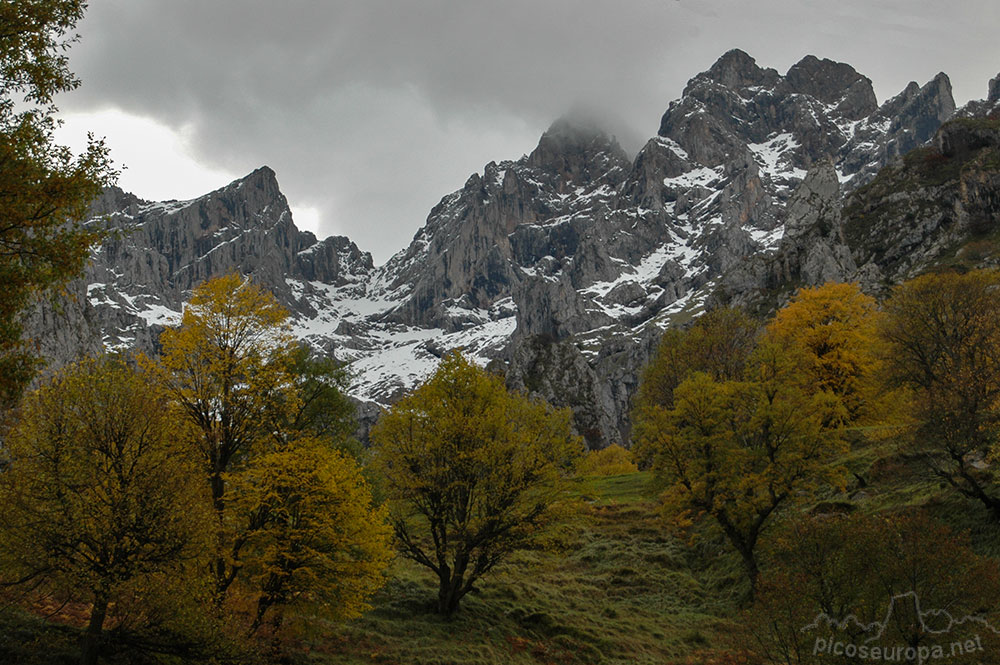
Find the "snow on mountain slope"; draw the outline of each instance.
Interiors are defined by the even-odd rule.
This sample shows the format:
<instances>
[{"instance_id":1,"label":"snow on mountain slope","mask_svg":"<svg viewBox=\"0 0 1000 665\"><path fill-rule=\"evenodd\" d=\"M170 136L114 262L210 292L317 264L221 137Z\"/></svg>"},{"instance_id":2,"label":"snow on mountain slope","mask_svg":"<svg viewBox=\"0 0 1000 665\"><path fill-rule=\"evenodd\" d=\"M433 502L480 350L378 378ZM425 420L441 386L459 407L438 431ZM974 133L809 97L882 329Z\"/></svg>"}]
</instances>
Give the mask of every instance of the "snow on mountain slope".
<instances>
[{"instance_id":1,"label":"snow on mountain slope","mask_svg":"<svg viewBox=\"0 0 1000 665\"><path fill-rule=\"evenodd\" d=\"M807 175L830 161L843 191L857 189L894 157L928 140L955 108L944 74L922 87L914 84L879 107L869 80L847 65L807 56L784 75L758 66L746 53L733 50L689 82L682 97L669 105L656 135L631 160L613 138L589 122L567 117L553 124L530 155L488 166L435 206L409 246L378 267L346 237L319 239L296 228L273 171L264 167L222 189L191 201L150 203L112 189L94 208L123 233L98 248L70 314L108 349L135 346L153 350L159 328L177 321L190 288L205 278L236 270L269 287L292 314L296 336L350 364L352 394L360 400L388 404L428 374L447 350L461 346L480 363L499 362L512 385L528 387L552 401L574 407L579 427L595 447L627 436L627 411L640 369L661 330L698 314L722 277L756 255L777 249L788 225L788 204ZM573 382L578 391L532 378L547 373ZM50 314L44 316L48 329L58 324Z\"/></svg>"}]
</instances>

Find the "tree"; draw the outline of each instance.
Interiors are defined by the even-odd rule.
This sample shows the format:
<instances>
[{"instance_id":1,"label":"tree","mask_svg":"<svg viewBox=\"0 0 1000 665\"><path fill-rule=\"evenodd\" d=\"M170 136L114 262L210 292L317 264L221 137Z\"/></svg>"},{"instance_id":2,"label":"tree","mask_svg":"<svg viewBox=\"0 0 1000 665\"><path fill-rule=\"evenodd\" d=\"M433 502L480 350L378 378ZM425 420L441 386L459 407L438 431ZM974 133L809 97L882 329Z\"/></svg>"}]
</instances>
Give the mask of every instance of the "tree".
<instances>
[{"instance_id":1,"label":"tree","mask_svg":"<svg viewBox=\"0 0 1000 665\"><path fill-rule=\"evenodd\" d=\"M962 275L954 273L927 274L898 286L885 306L887 316L880 333L887 344L886 377L890 387L901 387L912 391L912 448L936 475L965 496L980 502L1000 520L1000 489L986 463L1000 442L1000 277L1000 270L983 270Z\"/></svg>"},{"instance_id":2,"label":"tree","mask_svg":"<svg viewBox=\"0 0 1000 665\"><path fill-rule=\"evenodd\" d=\"M324 439L331 445L357 458L362 455L362 446L353 436L356 425L355 406L347 396L348 375L343 365L334 358L315 355L311 348L306 345L299 345L291 354L288 370L294 380L298 397L297 405L284 424L283 430Z\"/></svg>"},{"instance_id":3,"label":"tree","mask_svg":"<svg viewBox=\"0 0 1000 665\"><path fill-rule=\"evenodd\" d=\"M767 334L785 344L800 344L806 352L811 390L829 395L832 403L831 425L845 425L855 422L869 411L876 392L873 380L878 363L876 345L879 314L875 300L861 292L856 284L830 282L818 287L801 289L787 306L779 310L767 327Z\"/></svg>"},{"instance_id":4,"label":"tree","mask_svg":"<svg viewBox=\"0 0 1000 665\"><path fill-rule=\"evenodd\" d=\"M652 452L654 476L665 486L664 509L678 526L688 527L704 515L714 520L741 558L753 593L759 573L758 546L760 537L779 509L804 496L820 482L841 483L839 471L828 466L833 456L844 449L839 436L823 427L826 409L821 400L805 391L800 350L766 340L754 351L740 380L720 380L704 372L695 372L683 380L673 392L672 407L653 406L640 411L635 432L644 448Z\"/></svg>"},{"instance_id":5,"label":"tree","mask_svg":"<svg viewBox=\"0 0 1000 665\"><path fill-rule=\"evenodd\" d=\"M970 616L995 622L996 616L984 617L984 610L995 613L995 600L1000 590L1000 569L995 561L974 554L965 536L957 535L920 512L891 515L868 515L799 517L776 539L770 555L772 564L762 580L760 593L741 621L749 647L767 663L800 665L827 662L861 662L850 658L839 659L827 652L817 653L817 637L828 643L837 640L869 649L902 646L924 651L926 663L935 646L948 651L951 641L963 641L977 634L994 649L998 636L977 622L964 620ZM821 613L840 624L814 623ZM877 636L865 628L884 624L884 632ZM983 662L976 658L966 660L955 658L953 662ZM947 616L960 622L948 626ZM911 660L892 656L884 660ZM857 621L843 621L852 615Z\"/></svg>"},{"instance_id":6,"label":"tree","mask_svg":"<svg viewBox=\"0 0 1000 665\"><path fill-rule=\"evenodd\" d=\"M564 490L564 480L583 445L570 431L570 413L507 391L501 379L472 364L456 351L444 358L433 376L385 413L372 431L375 464L384 476L391 507L390 519L403 555L432 570L439 579L437 612L451 615L476 581L515 551L530 544L552 520Z\"/></svg>"},{"instance_id":7,"label":"tree","mask_svg":"<svg viewBox=\"0 0 1000 665\"><path fill-rule=\"evenodd\" d=\"M644 370L635 401L632 417L632 422L641 422L655 416L658 410L672 408L674 391L683 380L694 372L704 372L719 381L734 380L742 377L746 364L754 349L760 334L760 325L741 310L734 308L722 308L703 314L686 332L672 327L665 332L654 356ZM635 436L633 452L637 460L649 465L653 452L645 448L646 437Z\"/></svg>"},{"instance_id":8,"label":"tree","mask_svg":"<svg viewBox=\"0 0 1000 665\"><path fill-rule=\"evenodd\" d=\"M602 449L589 451L576 463L576 473L580 476L609 476L633 473L639 470L630 452L619 444L613 444Z\"/></svg>"},{"instance_id":9,"label":"tree","mask_svg":"<svg viewBox=\"0 0 1000 665\"><path fill-rule=\"evenodd\" d=\"M38 363L31 347L22 340L21 313L36 294L61 284L76 275L85 265L91 245L101 237L101 229L83 224L90 204L116 177L103 142L91 139L87 149L79 157L55 142L55 94L78 87L79 81L69 72L65 51L75 38L71 33L86 5L80 0L28 0L0 4L0 282L4 287L0 296L0 401L11 405L34 375Z\"/></svg>"},{"instance_id":10,"label":"tree","mask_svg":"<svg viewBox=\"0 0 1000 665\"><path fill-rule=\"evenodd\" d=\"M373 508L371 492L357 463L318 439L299 439L254 459L248 469L232 478L233 515L248 522L239 529L247 534L244 560L246 581L257 596L255 613L249 632L258 630L270 610L274 615L274 626L282 625L285 608L311 609L311 613L338 619L356 618L367 606L366 599L381 586L383 571L391 559L390 532L383 509Z\"/></svg>"},{"instance_id":11,"label":"tree","mask_svg":"<svg viewBox=\"0 0 1000 665\"><path fill-rule=\"evenodd\" d=\"M388 557L388 529L382 511L373 507L371 493L356 462L338 452L353 427L350 404L340 391L342 373L335 363L314 358L288 334L287 313L271 294L234 274L207 281L194 290L179 327L163 332L159 373L196 434L192 439L214 507L216 544L211 571L218 606L234 596L253 599L248 632L255 633L270 616L275 627L282 624L286 609L306 606L332 617L356 617L380 582Z\"/></svg>"},{"instance_id":12,"label":"tree","mask_svg":"<svg viewBox=\"0 0 1000 665\"><path fill-rule=\"evenodd\" d=\"M182 578L206 548L209 503L188 443L190 435L169 398L146 373L132 369L121 358L107 357L71 365L23 401L18 421L4 441L10 465L0 476L0 572L6 582L51 590L69 599L90 601L91 609L85 636L82 663L96 663L104 625L115 602L134 595L159 574Z\"/></svg>"},{"instance_id":13,"label":"tree","mask_svg":"<svg viewBox=\"0 0 1000 665\"><path fill-rule=\"evenodd\" d=\"M299 405L294 379L289 370L295 346L287 327L287 313L268 292L235 274L204 282L194 290L179 327L165 330L162 335L161 374L170 392L182 407L188 421L197 429L196 446L207 477L218 522L219 543L213 570L220 600L240 571L240 552L246 541L246 534L234 533L227 527L226 514L227 474L237 469L252 456L281 441L274 439L275 433L284 431L282 425L294 417Z\"/></svg>"}]
</instances>

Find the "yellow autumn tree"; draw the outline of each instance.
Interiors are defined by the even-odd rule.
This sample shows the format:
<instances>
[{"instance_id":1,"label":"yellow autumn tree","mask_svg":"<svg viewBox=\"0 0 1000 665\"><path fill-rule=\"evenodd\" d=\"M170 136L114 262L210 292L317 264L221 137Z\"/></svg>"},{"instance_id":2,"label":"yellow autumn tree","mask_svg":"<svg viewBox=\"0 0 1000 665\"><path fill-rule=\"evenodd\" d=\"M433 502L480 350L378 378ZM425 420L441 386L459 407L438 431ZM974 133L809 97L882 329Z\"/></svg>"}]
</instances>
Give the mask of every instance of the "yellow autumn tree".
<instances>
[{"instance_id":1,"label":"yellow autumn tree","mask_svg":"<svg viewBox=\"0 0 1000 665\"><path fill-rule=\"evenodd\" d=\"M79 602L89 602L91 608L84 640L82 663L97 663L105 623L112 621L119 630L129 613L117 613L127 605L143 607L148 587L160 578L190 579L192 569L202 570L210 544L210 502L189 443L191 433L168 396L146 373L132 369L121 358L107 357L71 365L24 400L15 425L4 439L7 467L0 477L0 576L5 583L21 583Z\"/></svg>"},{"instance_id":2,"label":"yellow autumn tree","mask_svg":"<svg viewBox=\"0 0 1000 665\"><path fill-rule=\"evenodd\" d=\"M198 431L194 443L208 480L217 521L218 549L213 569L217 591L221 598L240 571L239 558L246 536L232 532L226 519L227 474L241 467L248 458L263 451L270 443L276 427L296 410L297 400L294 381L289 369L295 345L287 324L287 312L269 293L235 273L207 281L194 289L179 326L165 330L161 336L160 373L170 393L182 407L186 420Z\"/></svg>"},{"instance_id":3,"label":"yellow autumn tree","mask_svg":"<svg viewBox=\"0 0 1000 665\"><path fill-rule=\"evenodd\" d=\"M458 352L452 352L443 359L434 375L386 412L373 429L374 463L383 476L391 508L391 520L402 555L432 570L438 578L437 612L452 615L474 584L511 554L535 540L552 521L565 490L565 480L582 448L582 441L571 434L570 413L507 391L502 379L471 363Z\"/></svg>"},{"instance_id":4,"label":"yellow autumn tree","mask_svg":"<svg viewBox=\"0 0 1000 665\"><path fill-rule=\"evenodd\" d=\"M878 365L877 332L880 314L875 300L861 292L857 284L831 282L821 286L801 289L787 306L779 310L767 327L767 334L782 343L801 346L805 351L806 370L809 374L808 389L829 396L831 409L830 424L842 426L868 416L882 415L877 407L875 378Z\"/></svg>"},{"instance_id":5,"label":"yellow autumn tree","mask_svg":"<svg viewBox=\"0 0 1000 665\"><path fill-rule=\"evenodd\" d=\"M599 450L591 450L579 460L576 466L576 473L580 476L610 476L636 472L638 468L630 452L621 445L616 443Z\"/></svg>"},{"instance_id":6,"label":"yellow autumn tree","mask_svg":"<svg viewBox=\"0 0 1000 665\"><path fill-rule=\"evenodd\" d=\"M672 408L674 391L678 385L694 372L703 372L720 381L741 379L747 363L755 348L761 332L761 325L738 308L720 308L700 316L688 330L673 328L666 330L654 355L643 371L632 414L632 423L648 421L659 411ZM634 436L632 450L635 459L645 465L650 464L654 452L646 448L649 437Z\"/></svg>"},{"instance_id":7,"label":"yellow autumn tree","mask_svg":"<svg viewBox=\"0 0 1000 665\"><path fill-rule=\"evenodd\" d=\"M715 522L741 558L753 593L759 574L758 549L760 538L780 509L804 497L821 482L842 483L840 472L827 464L844 447L838 436L824 427L825 404L805 389L800 350L766 340L753 352L739 379L721 380L703 371L690 374L673 390L672 407L652 405L638 412L635 429L639 443L653 454L653 473L666 488L663 498L665 512L676 525L684 528L705 517Z\"/></svg>"},{"instance_id":8,"label":"yellow autumn tree","mask_svg":"<svg viewBox=\"0 0 1000 665\"><path fill-rule=\"evenodd\" d=\"M306 607L332 618L357 616L368 597L381 583L381 572L389 560L388 529L383 512L375 507L355 461L337 451L350 428L345 398L339 391L339 370L331 363L310 358L288 332L287 314L270 293L235 274L207 281L195 289L179 327L163 332L159 372L196 434L192 440L206 478L215 513L216 553L211 568L218 604L235 595L251 602L248 632L253 633L266 621L280 627L288 608L294 613Z\"/></svg>"},{"instance_id":9,"label":"yellow autumn tree","mask_svg":"<svg viewBox=\"0 0 1000 665\"><path fill-rule=\"evenodd\" d=\"M233 518L247 521L240 530L246 534L244 581L257 600L249 632L253 633L271 616L272 626L281 627L288 609L298 616L322 616L335 619L355 618L368 608L367 599L383 584L383 572L392 557L391 534L384 508L374 508L371 492L355 461L316 438L298 439L254 459L246 470L232 477Z\"/></svg>"}]
</instances>

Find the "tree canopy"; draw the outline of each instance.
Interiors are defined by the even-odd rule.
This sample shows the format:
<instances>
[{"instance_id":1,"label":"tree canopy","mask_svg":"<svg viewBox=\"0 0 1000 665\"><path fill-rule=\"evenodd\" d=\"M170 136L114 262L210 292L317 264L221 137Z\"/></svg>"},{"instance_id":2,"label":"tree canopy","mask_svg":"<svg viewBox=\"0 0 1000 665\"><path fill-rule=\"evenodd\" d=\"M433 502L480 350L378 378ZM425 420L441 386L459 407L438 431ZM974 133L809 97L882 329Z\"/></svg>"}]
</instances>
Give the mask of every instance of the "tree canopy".
<instances>
[{"instance_id":1,"label":"tree canopy","mask_svg":"<svg viewBox=\"0 0 1000 665\"><path fill-rule=\"evenodd\" d=\"M199 459L214 509L215 554L211 570L218 605L237 598L253 605L248 629L252 634L268 620L277 627L283 623L287 612L308 608L332 618L351 618L365 608L368 597L379 587L390 555L389 532L384 512L373 505L372 494L356 461L339 451L352 428L350 405L341 391L342 375L335 363L310 358L288 332L287 313L270 293L235 273L207 281L195 288L178 328L166 330L161 337L163 352L156 368L194 433L189 442Z\"/></svg>"},{"instance_id":2,"label":"tree canopy","mask_svg":"<svg viewBox=\"0 0 1000 665\"><path fill-rule=\"evenodd\" d=\"M887 317L879 331L887 345L885 374L890 386L901 386L912 393L910 420L913 424L910 446L930 467L934 473L964 495L982 503L996 518L1000 518L1000 491L993 472L986 463L996 453L1000 435L1000 270L984 270L963 274L951 273L927 274L897 286L885 306Z\"/></svg>"},{"instance_id":3,"label":"tree canopy","mask_svg":"<svg viewBox=\"0 0 1000 665\"><path fill-rule=\"evenodd\" d=\"M766 663L803 665L827 662L860 662L850 658L839 659L816 649L816 638L893 652L898 645L924 650L924 662L943 656L956 663L982 663L979 652L960 658L949 647L950 643L978 635L989 651L997 648L999 636L979 621L996 622L996 598L1000 590L1000 568L995 560L976 554L965 535L956 533L922 513L909 511L889 516L862 514L814 517L800 516L778 535L769 549L772 566L763 579L755 606L745 613L741 622L750 649ZM857 621L830 625L815 622L821 612L837 623L853 616ZM865 629L886 622L880 635ZM884 660L917 660L891 657ZM957 621L948 626L948 617Z\"/></svg>"},{"instance_id":4,"label":"tree canopy","mask_svg":"<svg viewBox=\"0 0 1000 665\"><path fill-rule=\"evenodd\" d=\"M386 412L373 430L374 462L384 477L391 508L391 521L402 554L433 571L439 579L438 613L452 614L476 582L515 551L531 543L551 521L564 490L563 480L583 448L580 439L571 434L569 410L557 410L506 389L501 378L477 367L456 351L445 356L434 375Z\"/></svg>"},{"instance_id":5,"label":"tree canopy","mask_svg":"<svg viewBox=\"0 0 1000 665\"><path fill-rule=\"evenodd\" d=\"M69 70L66 51L75 38L73 30L87 3L77 0L30 0L0 4L0 282L5 286L0 294L0 400L11 405L34 375L37 361L31 345L22 340L21 314L34 296L75 276L85 265L91 245L103 235L100 227L84 225L90 204L116 176L103 142L92 139L81 156L55 142L54 131L56 127L54 95L75 88L80 83Z\"/></svg>"},{"instance_id":6,"label":"tree canopy","mask_svg":"<svg viewBox=\"0 0 1000 665\"><path fill-rule=\"evenodd\" d=\"M0 573L5 581L48 590L67 599L89 602L91 609L83 662L93 664L109 608L163 573L186 579L184 566L203 559L209 541L208 496L189 443L190 433L168 396L148 374L132 369L120 358L106 357L70 366L25 399L17 423L4 442L9 466L0 476Z\"/></svg>"},{"instance_id":7,"label":"tree canopy","mask_svg":"<svg viewBox=\"0 0 1000 665\"><path fill-rule=\"evenodd\" d=\"M880 314L875 299L862 293L857 284L831 282L821 286L801 289L787 306L779 310L767 327L767 334L785 344L799 345L804 349L809 377L808 388L815 392L828 394L832 402L831 424L845 425L856 422L867 415L876 416L871 412L877 390L875 386L876 370L878 366L877 330Z\"/></svg>"},{"instance_id":8,"label":"tree canopy","mask_svg":"<svg viewBox=\"0 0 1000 665\"><path fill-rule=\"evenodd\" d=\"M752 589L759 575L758 541L779 509L801 498L822 482L840 483L840 473L828 465L844 445L838 434L826 426L831 409L822 395L809 388L809 356L803 347L770 335L759 337L754 326L739 312L724 310L686 332L669 332L646 374L634 418L636 446L651 460L655 477L665 486L664 509L676 525L687 528L702 517L712 518L741 557ZM679 354L663 352L672 349L686 349ZM732 330L741 332L734 342ZM659 379L664 376L673 377L667 383ZM720 346L719 337L730 340ZM657 392L670 390L669 396Z\"/></svg>"},{"instance_id":9,"label":"tree canopy","mask_svg":"<svg viewBox=\"0 0 1000 665\"><path fill-rule=\"evenodd\" d=\"M256 609L250 630L255 632L272 610L274 625L281 625L286 607L335 619L355 618L368 608L367 599L382 586L383 572L391 559L390 532L384 509L372 506L372 494L355 461L320 440L307 438L296 440L253 459L247 469L233 476L231 519L245 520L246 544L243 556L244 580L256 596Z\"/></svg>"}]
</instances>

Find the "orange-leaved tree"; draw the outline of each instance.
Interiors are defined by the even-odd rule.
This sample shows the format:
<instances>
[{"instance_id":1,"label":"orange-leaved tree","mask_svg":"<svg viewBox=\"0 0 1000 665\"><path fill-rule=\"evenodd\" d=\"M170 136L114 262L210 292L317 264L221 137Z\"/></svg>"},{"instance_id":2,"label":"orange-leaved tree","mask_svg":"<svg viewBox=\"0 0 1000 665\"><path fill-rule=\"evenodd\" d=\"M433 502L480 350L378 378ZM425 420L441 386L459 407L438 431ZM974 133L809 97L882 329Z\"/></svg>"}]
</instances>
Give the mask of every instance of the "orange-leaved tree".
<instances>
[{"instance_id":1,"label":"orange-leaved tree","mask_svg":"<svg viewBox=\"0 0 1000 665\"><path fill-rule=\"evenodd\" d=\"M857 284L831 282L821 286L801 289L787 306L778 311L767 327L767 334L786 344L800 345L806 352L809 376L808 386L812 391L830 396L831 404L830 424L844 426L875 415L872 411L880 411L875 404L878 391L875 380L878 367L877 330L880 314L875 299L861 292Z\"/></svg>"},{"instance_id":2,"label":"orange-leaved tree","mask_svg":"<svg viewBox=\"0 0 1000 665\"><path fill-rule=\"evenodd\" d=\"M880 331L886 345L886 377L891 387L903 387L912 392L912 428L910 447L937 476L963 495L982 503L996 518L1000 518L1000 488L989 462L997 454L1000 441L1000 270L981 270L964 274L950 273L928 274L906 282L895 288L885 306L887 315Z\"/></svg>"}]
</instances>

